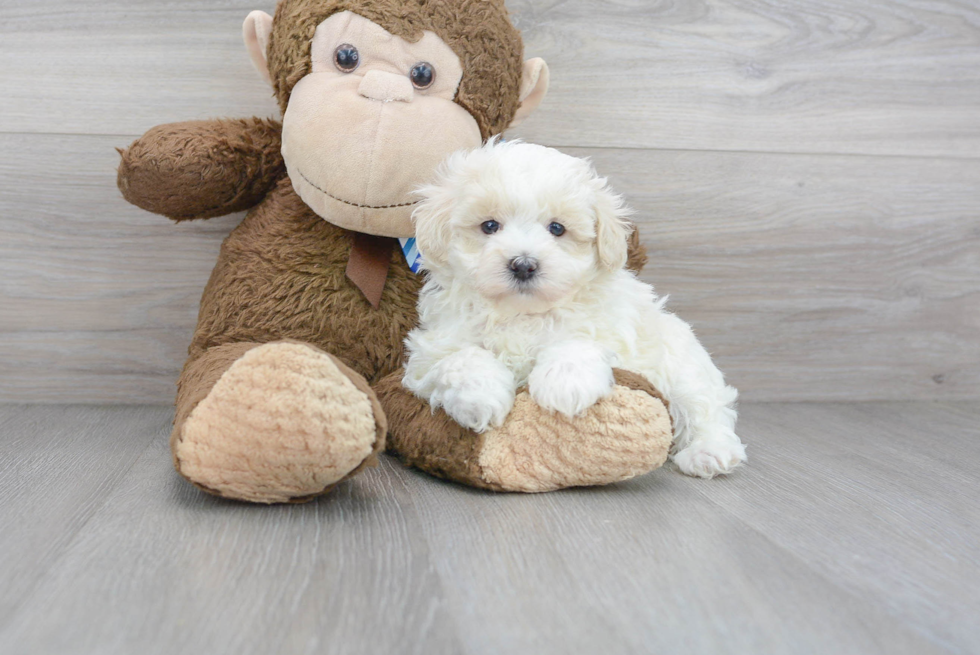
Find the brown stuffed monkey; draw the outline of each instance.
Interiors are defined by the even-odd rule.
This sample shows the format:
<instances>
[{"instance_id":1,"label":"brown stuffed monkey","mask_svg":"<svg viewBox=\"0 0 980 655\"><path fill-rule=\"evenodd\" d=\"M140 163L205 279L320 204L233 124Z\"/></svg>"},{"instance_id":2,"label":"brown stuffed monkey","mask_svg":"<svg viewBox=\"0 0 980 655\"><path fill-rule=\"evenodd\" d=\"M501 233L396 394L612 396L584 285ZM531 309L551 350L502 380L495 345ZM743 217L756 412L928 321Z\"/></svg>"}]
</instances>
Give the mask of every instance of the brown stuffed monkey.
<instances>
[{"instance_id":1,"label":"brown stuffed monkey","mask_svg":"<svg viewBox=\"0 0 980 655\"><path fill-rule=\"evenodd\" d=\"M619 370L614 393L574 420L541 411L523 392L505 425L479 435L464 429L401 388L402 340L415 322L420 277L407 264L396 238L412 236L413 191L452 150L474 147L523 119L538 106L548 87L548 69L540 58L523 62L523 45L500 0L281 0L274 17L255 11L245 20L245 40L255 66L271 84L283 113L282 122L253 119L179 123L155 127L122 153L118 184L126 200L179 222L251 210L225 241L202 298L199 320L179 382L171 444L176 470L200 489L226 497L263 503L308 501L373 463L386 446L409 463L438 476L494 490L537 491L621 481L662 465L671 442L670 418L658 393L642 377ZM638 270L646 257L635 238L631 243L631 266Z\"/></svg>"}]
</instances>

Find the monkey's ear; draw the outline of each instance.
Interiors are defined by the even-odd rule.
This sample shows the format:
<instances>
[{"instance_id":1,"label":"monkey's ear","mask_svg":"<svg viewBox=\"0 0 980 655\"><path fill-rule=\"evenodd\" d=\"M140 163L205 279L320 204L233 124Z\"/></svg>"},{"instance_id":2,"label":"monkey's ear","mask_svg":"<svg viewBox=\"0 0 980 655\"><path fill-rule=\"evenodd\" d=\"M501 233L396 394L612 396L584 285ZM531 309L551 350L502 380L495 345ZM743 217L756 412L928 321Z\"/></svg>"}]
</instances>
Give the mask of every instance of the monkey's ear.
<instances>
[{"instance_id":1,"label":"monkey's ear","mask_svg":"<svg viewBox=\"0 0 980 655\"><path fill-rule=\"evenodd\" d=\"M530 114L534 112L543 100L548 90L550 76L548 66L542 58L531 58L524 63L519 99L520 103L514 118L508 128L514 128L526 119Z\"/></svg>"},{"instance_id":2,"label":"monkey's ear","mask_svg":"<svg viewBox=\"0 0 980 655\"><path fill-rule=\"evenodd\" d=\"M257 10L251 12L245 20L243 27L243 37L252 62L256 69L267 83L272 84L272 79L268 69L267 52L273 25L273 18L267 12Z\"/></svg>"}]
</instances>

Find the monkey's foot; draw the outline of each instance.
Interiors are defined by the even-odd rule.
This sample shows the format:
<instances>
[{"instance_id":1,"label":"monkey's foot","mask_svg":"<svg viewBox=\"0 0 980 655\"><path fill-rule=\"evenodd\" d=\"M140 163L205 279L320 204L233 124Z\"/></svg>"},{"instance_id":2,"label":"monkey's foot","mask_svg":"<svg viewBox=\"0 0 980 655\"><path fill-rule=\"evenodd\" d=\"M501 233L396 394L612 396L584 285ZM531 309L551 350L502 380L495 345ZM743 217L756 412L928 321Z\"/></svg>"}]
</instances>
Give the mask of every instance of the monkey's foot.
<instances>
[{"instance_id":1,"label":"monkey's foot","mask_svg":"<svg viewBox=\"0 0 980 655\"><path fill-rule=\"evenodd\" d=\"M246 352L222 374L205 398L193 409L172 443L175 462L180 473L197 486L216 495L259 503L296 502L308 500L327 491L344 479L376 461L375 454L384 447L386 419L373 392L362 377L331 356L315 348L298 343L280 342L259 346Z\"/></svg>"},{"instance_id":2,"label":"monkey's foot","mask_svg":"<svg viewBox=\"0 0 980 655\"><path fill-rule=\"evenodd\" d=\"M540 492L575 486L604 485L628 479L656 469L666 461L671 442L671 421L666 408L660 400L644 391L617 385L611 395L597 403L583 414L573 419L541 409L526 392L519 395L506 424L484 434L479 460L483 478L492 485L509 491Z\"/></svg>"},{"instance_id":3,"label":"monkey's foot","mask_svg":"<svg viewBox=\"0 0 980 655\"><path fill-rule=\"evenodd\" d=\"M481 487L502 491L541 492L576 486L604 485L628 479L656 469L666 461L672 439L672 428L669 413L659 394L642 376L617 370L614 392L574 419L540 408L524 390L517 395L514 408L503 426L478 434L461 427L440 410L432 414L427 404L400 387L400 373L381 381L377 389L392 425L388 445L409 463L434 475Z\"/></svg>"}]
</instances>

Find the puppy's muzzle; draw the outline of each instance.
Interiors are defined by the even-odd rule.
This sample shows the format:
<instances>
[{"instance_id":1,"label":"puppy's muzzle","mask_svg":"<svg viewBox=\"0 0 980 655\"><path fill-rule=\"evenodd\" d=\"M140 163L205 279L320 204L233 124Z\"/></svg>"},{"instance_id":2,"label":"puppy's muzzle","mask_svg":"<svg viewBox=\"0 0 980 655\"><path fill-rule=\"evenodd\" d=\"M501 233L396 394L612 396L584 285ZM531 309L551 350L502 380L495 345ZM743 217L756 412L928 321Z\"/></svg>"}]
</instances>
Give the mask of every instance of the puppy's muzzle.
<instances>
[{"instance_id":1,"label":"puppy's muzzle","mask_svg":"<svg viewBox=\"0 0 980 655\"><path fill-rule=\"evenodd\" d=\"M527 282L534 278L538 270L538 260L527 256L519 256L511 260L508 267L513 277L521 282Z\"/></svg>"}]
</instances>

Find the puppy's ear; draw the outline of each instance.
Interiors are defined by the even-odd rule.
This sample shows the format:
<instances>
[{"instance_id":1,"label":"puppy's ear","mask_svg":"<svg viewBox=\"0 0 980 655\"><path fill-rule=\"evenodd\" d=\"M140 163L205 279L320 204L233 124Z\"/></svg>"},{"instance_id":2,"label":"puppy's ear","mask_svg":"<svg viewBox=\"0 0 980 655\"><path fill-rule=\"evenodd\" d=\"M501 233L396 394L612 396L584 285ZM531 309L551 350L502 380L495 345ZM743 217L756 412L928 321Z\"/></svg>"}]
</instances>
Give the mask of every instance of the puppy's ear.
<instances>
[{"instance_id":1,"label":"puppy's ear","mask_svg":"<svg viewBox=\"0 0 980 655\"><path fill-rule=\"evenodd\" d=\"M433 184L419 188L415 193L422 197L422 201L417 205L412 214L412 219L415 224L416 236L416 244L422 256L423 267L428 270L436 270L445 266L447 262L449 243L451 236L450 220L456 197L442 179L442 184Z\"/></svg>"},{"instance_id":2,"label":"puppy's ear","mask_svg":"<svg viewBox=\"0 0 980 655\"><path fill-rule=\"evenodd\" d=\"M604 179L598 179L600 187L596 193L595 209L596 223L596 247L600 264L608 270L614 271L625 267L628 257L628 240L633 227L629 220L632 212L625 204L624 199L611 191L606 185Z\"/></svg>"}]
</instances>

